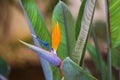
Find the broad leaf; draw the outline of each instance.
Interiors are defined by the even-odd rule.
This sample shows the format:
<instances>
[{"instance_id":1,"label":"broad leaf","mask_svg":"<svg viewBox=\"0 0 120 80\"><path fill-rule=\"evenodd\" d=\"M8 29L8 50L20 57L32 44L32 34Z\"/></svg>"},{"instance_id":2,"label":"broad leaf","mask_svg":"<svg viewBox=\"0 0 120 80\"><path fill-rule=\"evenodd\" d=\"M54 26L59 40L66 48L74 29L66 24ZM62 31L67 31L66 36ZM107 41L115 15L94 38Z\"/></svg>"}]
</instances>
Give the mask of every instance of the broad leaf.
<instances>
[{"instance_id":1,"label":"broad leaf","mask_svg":"<svg viewBox=\"0 0 120 80\"><path fill-rule=\"evenodd\" d=\"M34 0L19 0L19 2L24 12L24 14L27 20L30 30L32 34L37 35L37 37L38 37L44 41L50 43L51 41L49 40L51 40L47 29L44 23L43 18L42 18L40 13L36 6L36 3L35 5ZM43 69L46 80L53 80L53 77L51 68L48 62L41 57L39 56L40 57L40 61ZM40 47L39 44L38 40L33 37L33 38L35 45Z\"/></svg>"},{"instance_id":2,"label":"broad leaf","mask_svg":"<svg viewBox=\"0 0 120 80\"><path fill-rule=\"evenodd\" d=\"M60 37L61 35L60 40L60 44L57 50L58 55L62 60L66 57L71 54L74 47L75 41L75 27L74 20L71 14L71 13L65 4L61 1L59 1L59 2L55 7L52 18L52 24L53 26L54 22L58 22L60 29Z\"/></svg>"},{"instance_id":3,"label":"broad leaf","mask_svg":"<svg viewBox=\"0 0 120 80\"><path fill-rule=\"evenodd\" d=\"M72 49L74 48L75 38L75 27L74 20L69 10L66 5L67 4L65 4L61 1L59 1L57 5L55 7L53 12L52 21L52 32L54 29L54 23L57 22L60 28L60 38L60 43L57 50L57 54L62 60L69 55L70 55L71 52L72 54ZM53 72L54 76L54 80L60 80L60 74L58 69L54 69ZM59 36L59 35L57 35L55 36Z\"/></svg>"},{"instance_id":4,"label":"broad leaf","mask_svg":"<svg viewBox=\"0 0 120 80\"><path fill-rule=\"evenodd\" d=\"M68 79L66 80L97 80L93 77L81 67L78 66L80 65L78 65L74 62L68 57L66 59L65 57L65 61L64 59L62 66L62 69L66 78Z\"/></svg>"},{"instance_id":5,"label":"broad leaf","mask_svg":"<svg viewBox=\"0 0 120 80\"><path fill-rule=\"evenodd\" d=\"M110 13L109 11L110 15L110 27L111 33L112 47L114 48L120 46L120 35L119 37L120 33L120 9L119 4L120 6L120 0L109 0L109 9Z\"/></svg>"},{"instance_id":6,"label":"broad leaf","mask_svg":"<svg viewBox=\"0 0 120 80\"><path fill-rule=\"evenodd\" d=\"M4 77L7 77L10 71L10 68L5 60L1 57L0 58L0 75Z\"/></svg>"},{"instance_id":7,"label":"broad leaf","mask_svg":"<svg viewBox=\"0 0 120 80\"><path fill-rule=\"evenodd\" d=\"M85 4L84 11L82 18L82 21L80 23L82 24L78 26L81 26L79 36L78 36L75 48L74 52L72 54L72 59L77 63L81 65L82 65L83 61L86 48L86 46L89 34L91 28L91 24L94 12L94 11L96 0L87 0Z\"/></svg>"},{"instance_id":8,"label":"broad leaf","mask_svg":"<svg viewBox=\"0 0 120 80\"><path fill-rule=\"evenodd\" d=\"M120 16L120 11L119 13L120 9L120 6L119 8L120 2L120 0L109 0L109 6L110 20L110 28L111 36L112 48L113 48L111 52L112 54L111 53L112 60L112 64L116 69L120 69L120 59L119 61L120 57L120 53L119 51L120 45L120 35L119 37L120 33L120 20L119 22Z\"/></svg>"}]
</instances>

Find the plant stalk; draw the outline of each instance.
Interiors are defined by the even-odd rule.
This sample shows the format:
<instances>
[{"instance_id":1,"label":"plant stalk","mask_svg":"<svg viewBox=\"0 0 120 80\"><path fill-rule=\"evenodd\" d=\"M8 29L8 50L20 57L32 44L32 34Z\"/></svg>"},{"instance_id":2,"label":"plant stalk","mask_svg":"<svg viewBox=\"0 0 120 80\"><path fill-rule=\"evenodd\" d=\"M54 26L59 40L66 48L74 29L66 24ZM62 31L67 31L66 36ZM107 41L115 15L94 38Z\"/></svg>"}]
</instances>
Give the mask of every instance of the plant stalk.
<instances>
[{"instance_id":1,"label":"plant stalk","mask_svg":"<svg viewBox=\"0 0 120 80\"><path fill-rule=\"evenodd\" d=\"M107 38L107 46L108 58L107 57L108 61L108 80L112 80L112 73L111 60L111 42L110 38L111 40L110 35L110 18L109 9L109 5L108 0L106 0L106 9L107 23L107 28L106 26L107 30L106 28Z\"/></svg>"},{"instance_id":2,"label":"plant stalk","mask_svg":"<svg viewBox=\"0 0 120 80\"><path fill-rule=\"evenodd\" d=\"M118 71L119 73L118 77L119 75L119 79L117 80L120 80L120 69Z\"/></svg>"},{"instance_id":3,"label":"plant stalk","mask_svg":"<svg viewBox=\"0 0 120 80\"><path fill-rule=\"evenodd\" d=\"M100 53L100 51L98 45L97 39L94 31L94 27L93 26L91 31L94 42L97 56L99 64L98 62L99 66L100 71L99 69L101 80L104 80L105 78L104 69L101 56Z\"/></svg>"}]
</instances>

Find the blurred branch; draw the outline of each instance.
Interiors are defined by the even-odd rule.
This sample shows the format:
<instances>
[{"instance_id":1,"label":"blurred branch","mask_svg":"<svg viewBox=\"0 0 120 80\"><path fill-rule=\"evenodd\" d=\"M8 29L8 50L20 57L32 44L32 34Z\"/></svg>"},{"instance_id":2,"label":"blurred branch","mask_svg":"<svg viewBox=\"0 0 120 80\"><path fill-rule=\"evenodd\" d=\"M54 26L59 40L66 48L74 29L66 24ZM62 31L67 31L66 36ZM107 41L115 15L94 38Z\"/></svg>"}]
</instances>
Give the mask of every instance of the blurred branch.
<instances>
[{"instance_id":1,"label":"blurred branch","mask_svg":"<svg viewBox=\"0 0 120 80\"><path fill-rule=\"evenodd\" d=\"M96 50L96 52L98 60L99 64L98 62L99 66L99 69L101 69L100 71L100 75L101 77L100 76L101 80L104 80L105 79L105 75L103 66L102 59L100 53L100 51L98 45L97 39L94 31L94 27L92 27L91 31L94 42Z\"/></svg>"},{"instance_id":2,"label":"blurred branch","mask_svg":"<svg viewBox=\"0 0 120 80\"><path fill-rule=\"evenodd\" d=\"M112 64L111 59L111 46L110 33L110 20L109 9L109 5L108 0L104 1L106 2L106 9L107 23L107 30L106 31L107 35L107 39L106 37L107 41L107 45L108 59L108 80L112 80L112 71L111 62Z\"/></svg>"}]
</instances>

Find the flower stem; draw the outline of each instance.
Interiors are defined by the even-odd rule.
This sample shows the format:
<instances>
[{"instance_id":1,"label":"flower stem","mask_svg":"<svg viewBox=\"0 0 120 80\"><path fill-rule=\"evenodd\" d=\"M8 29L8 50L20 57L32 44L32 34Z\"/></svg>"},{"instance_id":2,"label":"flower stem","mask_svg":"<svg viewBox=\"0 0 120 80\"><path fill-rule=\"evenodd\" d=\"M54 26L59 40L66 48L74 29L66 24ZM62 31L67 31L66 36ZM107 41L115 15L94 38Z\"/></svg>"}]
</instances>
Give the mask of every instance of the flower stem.
<instances>
[{"instance_id":1,"label":"flower stem","mask_svg":"<svg viewBox=\"0 0 120 80\"><path fill-rule=\"evenodd\" d=\"M110 20L109 9L109 5L108 0L106 0L106 9L107 23L107 30L106 28L107 36L107 44L108 58L108 80L112 80L112 73L111 60L111 46L110 33Z\"/></svg>"},{"instance_id":2,"label":"flower stem","mask_svg":"<svg viewBox=\"0 0 120 80\"><path fill-rule=\"evenodd\" d=\"M100 53L100 51L98 45L97 39L94 31L94 27L92 27L91 31L93 39L95 44L96 52L99 64L98 62L99 66L100 71L99 69L100 73L101 80L104 80L105 79L104 70L104 69L101 56Z\"/></svg>"},{"instance_id":3,"label":"flower stem","mask_svg":"<svg viewBox=\"0 0 120 80\"><path fill-rule=\"evenodd\" d=\"M119 80L120 80L120 69L118 70L119 72Z\"/></svg>"}]
</instances>

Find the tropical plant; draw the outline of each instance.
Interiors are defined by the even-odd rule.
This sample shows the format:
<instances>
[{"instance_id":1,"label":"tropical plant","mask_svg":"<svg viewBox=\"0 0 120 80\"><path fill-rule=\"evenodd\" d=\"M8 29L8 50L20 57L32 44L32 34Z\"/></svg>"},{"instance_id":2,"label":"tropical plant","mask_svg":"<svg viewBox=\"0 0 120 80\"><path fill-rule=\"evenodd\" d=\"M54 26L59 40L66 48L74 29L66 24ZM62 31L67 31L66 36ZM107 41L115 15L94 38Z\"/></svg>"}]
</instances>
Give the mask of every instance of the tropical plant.
<instances>
[{"instance_id":1,"label":"tropical plant","mask_svg":"<svg viewBox=\"0 0 120 80\"><path fill-rule=\"evenodd\" d=\"M96 80L84 67L83 62L84 64L84 59L86 47L87 47L93 59L100 74L100 79L102 80L106 80L106 79L110 80L112 79L111 68L111 52L112 50L110 38L110 31L108 30L111 30L112 35L111 41L112 39L112 44L114 49L119 46L119 36L115 34L119 32L119 28L114 19L117 17L113 15L116 13L112 11L117 11L116 8L119 9L116 4L120 3L119 1L111 0L109 1L110 3L110 7L108 10L108 7L106 8L107 12L107 24L108 24L107 31L107 35L108 55L108 69L107 66L102 59L100 53L95 33L94 34L94 29L91 24L92 24L92 20L94 15L95 5L97 0L82 0L82 2L78 15L77 21L75 22L72 15L67 6L64 2L60 1L57 4L54 9L52 17L52 33L50 34L46 27L41 11L39 10L38 9L34 1L35 0L19 0L19 2L23 10L25 16L28 23L29 27L34 43L34 45L32 45L20 40L21 44L22 43L32 50L38 55L40 59L41 65L43 69L45 77L46 80ZM92 30L92 34L96 49L96 52L95 51L95 50L91 45L87 44L89 35L91 30ZM119 69L118 64L117 65L118 60L113 60L113 65L117 66L118 70ZM111 14L108 13L110 9ZM110 20L109 17L113 17ZM108 5L108 2L106 2L107 4L105 5ZM110 72L107 74L108 70ZM119 16L119 13L116 15ZM118 30L116 33L116 29ZM91 53L97 53L93 54ZM108 79L107 77L108 74Z\"/></svg>"}]
</instances>

